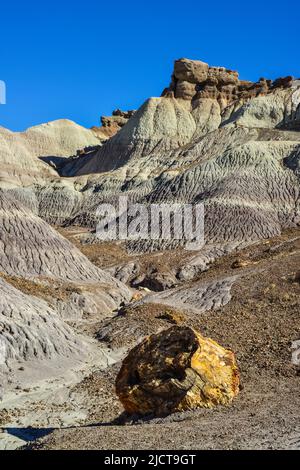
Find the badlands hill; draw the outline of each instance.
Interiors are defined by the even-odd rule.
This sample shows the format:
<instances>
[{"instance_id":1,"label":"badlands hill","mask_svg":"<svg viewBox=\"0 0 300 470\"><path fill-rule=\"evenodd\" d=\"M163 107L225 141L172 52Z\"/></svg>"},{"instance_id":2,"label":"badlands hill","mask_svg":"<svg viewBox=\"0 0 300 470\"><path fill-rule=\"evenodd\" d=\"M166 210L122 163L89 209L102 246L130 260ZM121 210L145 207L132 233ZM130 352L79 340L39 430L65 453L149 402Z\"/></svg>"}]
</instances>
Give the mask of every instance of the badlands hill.
<instances>
[{"instance_id":1,"label":"badlands hill","mask_svg":"<svg viewBox=\"0 0 300 470\"><path fill-rule=\"evenodd\" d=\"M299 129L299 115L300 82L290 77L273 81L261 79L256 83L238 80L238 73L221 67L210 67L201 61L176 60L170 88L165 89L161 98L151 98L138 110L123 129L92 157L69 170L69 174L76 175L106 171L118 168L129 160L142 157L167 158L172 151L193 142L211 132L229 125L250 128L281 129Z\"/></svg>"},{"instance_id":2,"label":"badlands hill","mask_svg":"<svg viewBox=\"0 0 300 470\"><path fill-rule=\"evenodd\" d=\"M50 163L51 158L68 157L74 154L79 149L100 144L100 140L93 131L84 128L73 122L66 119L63 119L32 127L23 132L13 132L0 126L0 153L1 169L0 176L1 186L8 185L13 185L17 183L26 185L45 176L52 176L56 174L47 164L43 163L43 158L47 159Z\"/></svg>"},{"instance_id":3,"label":"badlands hill","mask_svg":"<svg viewBox=\"0 0 300 470\"><path fill-rule=\"evenodd\" d=\"M159 332L175 324L195 327L236 352L245 391L237 407L213 416L206 413L208 435L202 430L191 440L180 438L183 448L191 448L197 440L209 449L216 441L221 448L231 447L230 436L221 436L218 430L230 420L246 420L249 432L238 426L235 441L240 448L250 441L259 447L290 446L286 439L280 439L280 426L285 410L291 418L284 432L289 436L295 432L292 394L297 385L297 368L290 363L290 344L299 338L299 254L300 192L300 81L290 76L275 80L261 79L256 82L240 80L237 72L198 61L179 59L175 63L170 85L158 97L149 99L135 112L115 111L112 117L102 117L102 127L87 129L65 119L33 127L19 134L0 127L0 376L1 384L0 420L2 426L23 428L95 424L118 418L122 411L113 388L121 358L146 335ZM102 243L95 236L96 210L100 202L115 203L121 194L132 201L146 203L203 203L205 210L205 245L197 251L184 250L186 242L145 240ZM51 447L75 447L126 446L148 446L136 425L106 429L104 437L101 429L58 431L41 445ZM179 444L168 440L168 429L190 435L187 424L177 427L176 420L186 420L182 417L143 426L146 435L159 436L150 440L155 447L171 448ZM18 439L9 433L0 436L0 445L7 448L20 446L28 437L20 431ZM259 412L252 429L251 414L257 405ZM187 415L194 427L201 415ZM264 435L251 435L257 427L263 429ZM268 412L266 395L275 414ZM32 431L32 440L39 434Z\"/></svg>"},{"instance_id":4,"label":"badlands hill","mask_svg":"<svg viewBox=\"0 0 300 470\"><path fill-rule=\"evenodd\" d=\"M127 195L131 200L156 203L163 202L204 202L206 215L205 224L206 251L215 251L216 244L227 250L246 243L278 234L284 229L297 226L299 219L299 145L300 81L290 77L274 80L261 79L256 83L239 80L237 73L222 67L210 67L202 62L183 59L175 62L171 84L160 97L147 100L130 118L120 131L95 150L64 160L59 169L61 177L27 186L25 190L12 190L16 196L49 223L69 225L75 224L95 229L95 209L101 201L115 201L118 195ZM167 245L142 241L131 244L130 249L136 251L154 250ZM201 257L189 263L185 271L191 276L206 262Z\"/></svg>"}]
</instances>

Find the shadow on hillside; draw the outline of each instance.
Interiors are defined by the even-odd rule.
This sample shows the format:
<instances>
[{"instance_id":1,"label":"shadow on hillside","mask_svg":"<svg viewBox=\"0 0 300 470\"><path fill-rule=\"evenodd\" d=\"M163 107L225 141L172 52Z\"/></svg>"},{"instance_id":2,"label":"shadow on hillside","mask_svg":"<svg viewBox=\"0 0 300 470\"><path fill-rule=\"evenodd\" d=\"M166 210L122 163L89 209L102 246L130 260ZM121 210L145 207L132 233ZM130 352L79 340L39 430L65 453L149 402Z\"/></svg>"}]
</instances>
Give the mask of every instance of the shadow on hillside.
<instances>
[{"instance_id":1,"label":"shadow on hillside","mask_svg":"<svg viewBox=\"0 0 300 470\"><path fill-rule=\"evenodd\" d=\"M27 427L3 427L2 430L3 431L10 435L18 438L28 443L33 443L37 440L46 436L56 430L62 429L64 430L89 428L94 427L108 427L112 426L135 425L143 424L144 422L151 421L154 417L153 415L143 416L133 415L129 416L127 413L123 413L115 419L109 422L89 423L90 424L56 427L41 428Z\"/></svg>"},{"instance_id":2,"label":"shadow on hillside","mask_svg":"<svg viewBox=\"0 0 300 470\"><path fill-rule=\"evenodd\" d=\"M72 429L92 427L103 427L114 426L123 424L124 423L117 418L116 420L110 422L90 423L92 424L79 425L56 427L43 428L43 427L39 428L29 427L3 427L2 430L3 431L10 435L18 438L23 440L27 442L34 441L47 435L56 430L61 429Z\"/></svg>"}]
</instances>

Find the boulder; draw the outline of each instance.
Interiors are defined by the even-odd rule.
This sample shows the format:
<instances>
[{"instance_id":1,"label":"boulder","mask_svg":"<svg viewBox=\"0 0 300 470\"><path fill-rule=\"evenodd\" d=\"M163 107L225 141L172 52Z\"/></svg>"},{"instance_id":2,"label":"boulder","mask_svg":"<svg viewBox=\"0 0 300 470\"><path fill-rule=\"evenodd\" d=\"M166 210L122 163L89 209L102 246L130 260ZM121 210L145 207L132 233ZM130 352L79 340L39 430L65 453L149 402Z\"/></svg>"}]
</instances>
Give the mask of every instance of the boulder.
<instances>
[{"instance_id":1,"label":"boulder","mask_svg":"<svg viewBox=\"0 0 300 470\"><path fill-rule=\"evenodd\" d=\"M184 326L174 326L169 329L147 337L139 344L129 352L123 363L116 380L116 392L126 411L131 414L138 414L143 415L150 414L161 416L175 412L200 408L210 408L220 405L228 405L239 392L239 375L234 355L231 351L225 349L210 338L206 338L192 328Z\"/></svg>"}]
</instances>

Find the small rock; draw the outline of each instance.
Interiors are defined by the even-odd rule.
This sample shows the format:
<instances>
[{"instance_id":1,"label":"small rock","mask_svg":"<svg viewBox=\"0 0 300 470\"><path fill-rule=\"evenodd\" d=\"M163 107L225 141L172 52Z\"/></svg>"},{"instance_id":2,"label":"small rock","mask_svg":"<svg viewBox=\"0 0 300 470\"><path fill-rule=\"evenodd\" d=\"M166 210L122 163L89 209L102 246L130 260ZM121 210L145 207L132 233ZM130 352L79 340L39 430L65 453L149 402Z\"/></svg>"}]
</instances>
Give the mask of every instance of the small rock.
<instances>
[{"instance_id":1,"label":"small rock","mask_svg":"<svg viewBox=\"0 0 300 470\"><path fill-rule=\"evenodd\" d=\"M237 269L240 268L245 267L251 264L251 263L252 262L248 261L242 259L238 259L234 261L231 266L233 269Z\"/></svg>"}]
</instances>

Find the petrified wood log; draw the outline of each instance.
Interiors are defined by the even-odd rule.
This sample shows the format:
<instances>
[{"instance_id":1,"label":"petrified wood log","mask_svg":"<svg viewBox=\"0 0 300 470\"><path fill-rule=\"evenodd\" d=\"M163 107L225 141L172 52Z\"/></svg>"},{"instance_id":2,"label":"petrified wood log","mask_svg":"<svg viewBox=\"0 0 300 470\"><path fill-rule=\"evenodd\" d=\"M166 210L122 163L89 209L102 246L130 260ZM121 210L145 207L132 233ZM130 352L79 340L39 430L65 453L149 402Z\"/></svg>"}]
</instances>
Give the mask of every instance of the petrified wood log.
<instances>
[{"instance_id":1,"label":"petrified wood log","mask_svg":"<svg viewBox=\"0 0 300 470\"><path fill-rule=\"evenodd\" d=\"M146 337L143 341L130 351L124 361L116 380L116 392L125 409L129 413L145 414L164 415L177 411L190 410L202 407L210 408L219 405L228 405L239 392L239 375L234 355L231 351L225 349L210 338L206 338L191 328L187 327L174 326L157 334Z\"/></svg>"}]
</instances>

